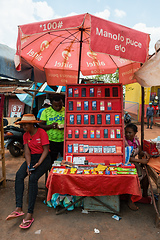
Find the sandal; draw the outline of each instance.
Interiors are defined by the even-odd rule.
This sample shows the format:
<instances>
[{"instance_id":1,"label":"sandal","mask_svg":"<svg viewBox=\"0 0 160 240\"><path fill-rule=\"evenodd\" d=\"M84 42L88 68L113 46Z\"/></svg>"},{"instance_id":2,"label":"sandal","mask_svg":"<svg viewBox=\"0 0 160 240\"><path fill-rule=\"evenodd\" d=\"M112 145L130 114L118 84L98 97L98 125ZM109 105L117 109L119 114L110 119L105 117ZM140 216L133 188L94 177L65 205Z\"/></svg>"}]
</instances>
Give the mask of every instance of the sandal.
<instances>
[{"instance_id":1,"label":"sandal","mask_svg":"<svg viewBox=\"0 0 160 240\"><path fill-rule=\"evenodd\" d=\"M26 213L14 211L9 215L8 216L6 219L6 220L10 220L24 215Z\"/></svg>"},{"instance_id":2,"label":"sandal","mask_svg":"<svg viewBox=\"0 0 160 240\"><path fill-rule=\"evenodd\" d=\"M34 220L34 218L31 219L33 220L24 220L23 218L23 222L19 225L20 228L25 229L29 228L33 222ZM28 225L23 225L23 224L27 224Z\"/></svg>"}]
</instances>

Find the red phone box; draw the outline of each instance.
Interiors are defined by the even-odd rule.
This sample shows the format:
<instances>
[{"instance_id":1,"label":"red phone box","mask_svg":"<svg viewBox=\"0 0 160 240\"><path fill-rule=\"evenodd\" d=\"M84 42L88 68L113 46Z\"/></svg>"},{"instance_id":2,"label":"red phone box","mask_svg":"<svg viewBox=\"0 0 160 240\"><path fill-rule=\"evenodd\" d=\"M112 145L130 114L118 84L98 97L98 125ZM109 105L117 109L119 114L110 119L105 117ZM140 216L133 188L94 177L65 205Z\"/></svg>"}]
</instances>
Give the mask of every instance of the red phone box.
<instances>
[{"instance_id":1,"label":"red phone box","mask_svg":"<svg viewBox=\"0 0 160 240\"><path fill-rule=\"evenodd\" d=\"M143 140L143 151L145 151L149 154L153 156L158 155L159 155L159 152L156 146L156 143L153 142L149 140Z\"/></svg>"}]
</instances>

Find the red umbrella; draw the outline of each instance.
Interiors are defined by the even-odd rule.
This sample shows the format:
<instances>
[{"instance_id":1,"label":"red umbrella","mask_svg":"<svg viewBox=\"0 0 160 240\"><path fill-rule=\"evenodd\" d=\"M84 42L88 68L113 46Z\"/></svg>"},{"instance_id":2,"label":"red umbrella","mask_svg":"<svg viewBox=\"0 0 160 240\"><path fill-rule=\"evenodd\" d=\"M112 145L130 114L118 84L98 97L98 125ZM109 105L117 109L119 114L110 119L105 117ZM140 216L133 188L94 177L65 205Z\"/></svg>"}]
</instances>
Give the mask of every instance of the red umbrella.
<instances>
[{"instance_id":1,"label":"red umbrella","mask_svg":"<svg viewBox=\"0 0 160 240\"><path fill-rule=\"evenodd\" d=\"M19 26L19 30L17 44L17 51L16 55L17 59L16 64L17 70L20 70L20 57L24 58L27 62L45 72L48 85L63 85L77 83L81 71L84 76L89 75L105 74L114 73L118 67L119 69L119 74L120 82L127 83L126 81L133 82L132 77L133 73L139 68L140 64L145 62L148 53L149 39L149 35L108 21L94 16L87 13L85 14L58 19Z\"/></svg>"}]
</instances>

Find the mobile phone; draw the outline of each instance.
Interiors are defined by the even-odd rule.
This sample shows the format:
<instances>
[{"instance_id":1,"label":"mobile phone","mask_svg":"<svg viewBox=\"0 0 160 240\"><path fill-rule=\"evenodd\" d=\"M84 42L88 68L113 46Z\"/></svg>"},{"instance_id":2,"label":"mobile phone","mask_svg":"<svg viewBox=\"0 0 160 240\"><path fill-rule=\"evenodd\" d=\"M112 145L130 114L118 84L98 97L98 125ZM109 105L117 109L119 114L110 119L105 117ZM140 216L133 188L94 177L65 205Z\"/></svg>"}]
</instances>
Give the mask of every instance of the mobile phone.
<instances>
[{"instance_id":1,"label":"mobile phone","mask_svg":"<svg viewBox=\"0 0 160 240\"><path fill-rule=\"evenodd\" d=\"M73 93L72 88L69 88L68 91L68 97L72 97L73 95Z\"/></svg>"},{"instance_id":2,"label":"mobile phone","mask_svg":"<svg viewBox=\"0 0 160 240\"><path fill-rule=\"evenodd\" d=\"M86 88L82 88L81 96L84 97L86 97Z\"/></svg>"},{"instance_id":3,"label":"mobile phone","mask_svg":"<svg viewBox=\"0 0 160 240\"><path fill-rule=\"evenodd\" d=\"M76 88L74 90L74 97L79 97L79 90L80 89Z\"/></svg>"},{"instance_id":4,"label":"mobile phone","mask_svg":"<svg viewBox=\"0 0 160 240\"><path fill-rule=\"evenodd\" d=\"M88 110L88 101L84 101L84 110Z\"/></svg>"},{"instance_id":5,"label":"mobile phone","mask_svg":"<svg viewBox=\"0 0 160 240\"><path fill-rule=\"evenodd\" d=\"M31 167L30 169L29 167L29 172L31 172L35 170L35 168Z\"/></svg>"},{"instance_id":6,"label":"mobile phone","mask_svg":"<svg viewBox=\"0 0 160 240\"><path fill-rule=\"evenodd\" d=\"M90 124L95 124L95 116L94 115L90 115Z\"/></svg>"},{"instance_id":7,"label":"mobile phone","mask_svg":"<svg viewBox=\"0 0 160 240\"><path fill-rule=\"evenodd\" d=\"M74 124L74 115L70 115L69 119L69 123L72 124Z\"/></svg>"},{"instance_id":8,"label":"mobile phone","mask_svg":"<svg viewBox=\"0 0 160 240\"><path fill-rule=\"evenodd\" d=\"M97 110L97 102L96 101L92 101L92 110Z\"/></svg>"},{"instance_id":9,"label":"mobile phone","mask_svg":"<svg viewBox=\"0 0 160 240\"><path fill-rule=\"evenodd\" d=\"M106 114L106 124L110 124L110 114Z\"/></svg>"},{"instance_id":10,"label":"mobile phone","mask_svg":"<svg viewBox=\"0 0 160 240\"><path fill-rule=\"evenodd\" d=\"M90 97L94 97L94 88L90 88Z\"/></svg>"},{"instance_id":11,"label":"mobile phone","mask_svg":"<svg viewBox=\"0 0 160 240\"><path fill-rule=\"evenodd\" d=\"M84 124L88 124L88 114L84 114Z\"/></svg>"},{"instance_id":12,"label":"mobile phone","mask_svg":"<svg viewBox=\"0 0 160 240\"><path fill-rule=\"evenodd\" d=\"M102 124L102 116L103 115L99 114L97 116L97 124Z\"/></svg>"},{"instance_id":13,"label":"mobile phone","mask_svg":"<svg viewBox=\"0 0 160 240\"><path fill-rule=\"evenodd\" d=\"M108 129L104 129L104 138L108 138Z\"/></svg>"},{"instance_id":14,"label":"mobile phone","mask_svg":"<svg viewBox=\"0 0 160 240\"><path fill-rule=\"evenodd\" d=\"M73 101L69 101L69 110L73 110Z\"/></svg>"},{"instance_id":15,"label":"mobile phone","mask_svg":"<svg viewBox=\"0 0 160 240\"><path fill-rule=\"evenodd\" d=\"M77 115L77 124L81 124L81 115Z\"/></svg>"},{"instance_id":16,"label":"mobile phone","mask_svg":"<svg viewBox=\"0 0 160 240\"><path fill-rule=\"evenodd\" d=\"M110 97L110 88L105 88L105 97Z\"/></svg>"}]
</instances>

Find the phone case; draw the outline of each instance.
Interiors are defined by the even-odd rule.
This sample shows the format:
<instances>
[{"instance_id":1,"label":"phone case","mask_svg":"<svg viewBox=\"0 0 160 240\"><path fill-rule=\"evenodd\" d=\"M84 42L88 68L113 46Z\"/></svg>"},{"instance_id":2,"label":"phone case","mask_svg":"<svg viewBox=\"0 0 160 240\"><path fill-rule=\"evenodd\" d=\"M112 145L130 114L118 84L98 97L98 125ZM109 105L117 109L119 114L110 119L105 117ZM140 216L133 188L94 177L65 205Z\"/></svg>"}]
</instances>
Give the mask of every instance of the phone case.
<instances>
[{"instance_id":1,"label":"phone case","mask_svg":"<svg viewBox=\"0 0 160 240\"><path fill-rule=\"evenodd\" d=\"M84 97L86 97L86 88L82 88L81 96Z\"/></svg>"},{"instance_id":2,"label":"phone case","mask_svg":"<svg viewBox=\"0 0 160 240\"><path fill-rule=\"evenodd\" d=\"M81 124L81 115L77 115L77 124Z\"/></svg>"},{"instance_id":3,"label":"phone case","mask_svg":"<svg viewBox=\"0 0 160 240\"><path fill-rule=\"evenodd\" d=\"M69 110L73 110L73 101L69 101Z\"/></svg>"},{"instance_id":4,"label":"phone case","mask_svg":"<svg viewBox=\"0 0 160 240\"><path fill-rule=\"evenodd\" d=\"M95 124L95 116L94 115L90 115L90 124Z\"/></svg>"},{"instance_id":5,"label":"phone case","mask_svg":"<svg viewBox=\"0 0 160 240\"><path fill-rule=\"evenodd\" d=\"M102 116L103 115L99 114L97 116L97 124L102 124Z\"/></svg>"}]
</instances>

